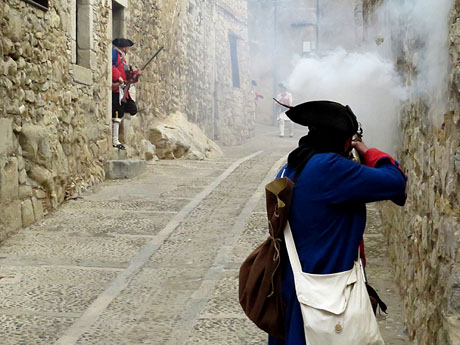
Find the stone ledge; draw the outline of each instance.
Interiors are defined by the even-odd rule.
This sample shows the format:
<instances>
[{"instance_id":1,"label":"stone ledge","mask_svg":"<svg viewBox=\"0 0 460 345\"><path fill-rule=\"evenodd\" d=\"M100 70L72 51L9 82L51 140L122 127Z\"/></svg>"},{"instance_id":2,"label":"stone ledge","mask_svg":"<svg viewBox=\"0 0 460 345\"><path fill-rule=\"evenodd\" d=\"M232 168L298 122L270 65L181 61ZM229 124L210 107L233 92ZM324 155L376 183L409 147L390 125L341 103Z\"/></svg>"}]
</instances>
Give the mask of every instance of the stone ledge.
<instances>
[{"instance_id":1,"label":"stone ledge","mask_svg":"<svg viewBox=\"0 0 460 345\"><path fill-rule=\"evenodd\" d=\"M128 155L127 150L111 149L109 153L108 160L111 161L123 161L128 160Z\"/></svg>"},{"instance_id":2,"label":"stone ledge","mask_svg":"<svg viewBox=\"0 0 460 345\"><path fill-rule=\"evenodd\" d=\"M128 179L133 178L143 173L146 169L146 161L142 160L109 160L104 163L105 174L107 179Z\"/></svg>"},{"instance_id":3,"label":"stone ledge","mask_svg":"<svg viewBox=\"0 0 460 345\"><path fill-rule=\"evenodd\" d=\"M128 0L115 0L116 3L117 1L117 3L125 8L128 8Z\"/></svg>"},{"instance_id":4,"label":"stone ledge","mask_svg":"<svg viewBox=\"0 0 460 345\"><path fill-rule=\"evenodd\" d=\"M75 82L86 85L92 85L93 83L92 75L92 71L89 69L76 64L72 65L73 78Z\"/></svg>"}]
</instances>

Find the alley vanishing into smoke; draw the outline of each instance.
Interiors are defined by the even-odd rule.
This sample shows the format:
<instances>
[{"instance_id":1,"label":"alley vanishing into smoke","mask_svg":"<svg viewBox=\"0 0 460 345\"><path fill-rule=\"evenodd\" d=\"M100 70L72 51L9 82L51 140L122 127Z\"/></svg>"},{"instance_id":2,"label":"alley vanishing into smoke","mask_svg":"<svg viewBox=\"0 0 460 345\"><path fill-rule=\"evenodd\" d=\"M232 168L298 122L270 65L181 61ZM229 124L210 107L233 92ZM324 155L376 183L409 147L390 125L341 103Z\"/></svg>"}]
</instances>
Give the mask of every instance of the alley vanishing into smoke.
<instances>
[{"instance_id":1,"label":"alley vanishing into smoke","mask_svg":"<svg viewBox=\"0 0 460 345\"><path fill-rule=\"evenodd\" d=\"M368 280L388 306L388 314L377 313L378 325L387 345L460 345L460 0L0 0L0 345L252 345L267 344L267 336L245 316L238 302L238 271L244 260L268 235L264 189L296 146L300 148L290 161L298 169L318 152L340 152L351 148L350 143L333 143L344 134L390 155L394 160L382 156L375 166L399 162L399 195L406 203L400 208L388 201L368 204L365 240ZM311 129L311 137L298 142L308 129L294 126L285 110L311 101L338 101L350 127L337 137L334 112L313 110L303 124ZM359 190L382 186L392 179L384 178ZM366 164L363 143L352 143L361 148L361 160ZM320 259L333 263L330 252ZM355 243L338 231L348 245ZM325 176L316 186L332 181ZM319 204L313 197L310 212ZM354 180L340 185L350 187L360 176ZM341 323L330 328L342 332ZM338 230L335 225L317 228Z\"/></svg>"},{"instance_id":2,"label":"alley vanishing into smoke","mask_svg":"<svg viewBox=\"0 0 460 345\"><path fill-rule=\"evenodd\" d=\"M244 314L238 302L238 271L242 261L268 234L265 208L264 187L275 175L287 154L296 144L296 139L279 138L274 127L258 128L258 136L243 146L225 149L225 158L205 161L162 161L148 167L148 172L132 180L106 182L71 201L39 223L6 240L0 249L0 287L2 332L2 345L33 344L88 345L141 344L174 345L178 344L229 345L257 345L266 343L266 334L256 328ZM368 250L368 277L389 306L389 314L378 314L380 327L388 345L409 344L403 330L402 307L391 273L376 208L370 207L366 242ZM273 145L274 150L266 150L267 143Z\"/></svg>"}]
</instances>

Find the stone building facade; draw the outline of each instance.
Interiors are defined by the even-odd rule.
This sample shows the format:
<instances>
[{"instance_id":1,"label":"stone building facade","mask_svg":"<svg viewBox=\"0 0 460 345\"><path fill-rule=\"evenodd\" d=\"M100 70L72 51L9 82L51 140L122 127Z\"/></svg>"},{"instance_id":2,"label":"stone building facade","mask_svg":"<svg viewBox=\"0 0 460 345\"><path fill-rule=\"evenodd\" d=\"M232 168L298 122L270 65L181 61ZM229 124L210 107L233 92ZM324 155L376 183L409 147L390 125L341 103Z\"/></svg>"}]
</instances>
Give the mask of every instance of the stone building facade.
<instances>
[{"instance_id":1,"label":"stone building facade","mask_svg":"<svg viewBox=\"0 0 460 345\"><path fill-rule=\"evenodd\" d=\"M393 207L389 204L382 205L382 218L396 277L403 298L407 321L407 331L414 343L447 345L460 344L460 310L459 249L460 209L459 205L460 185L460 95L460 1L456 0L450 13L449 26L449 51L450 61L448 77L444 84L446 91L445 100L440 103L431 95L420 96L414 93L405 104L401 116L401 146L398 156L409 177L407 205L402 209ZM397 64L407 86L413 85L421 71L417 69L417 61L420 61L420 40L415 39L408 24L405 32L396 42L393 48L398 57ZM377 7L386 1L364 1L365 24L371 25L375 19L373 14ZM402 18L405 22L410 23L409 18Z\"/></svg>"},{"instance_id":2,"label":"stone building facade","mask_svg":"<svg viewBox=\"0 0 460 345\"><path fill-rule=\"evenodd\" d=\"M161 118L177 111L184 113L190 121L199 125L209 137L225 145L232 145L240 143L254 134L253 107L250 96L248 26L246 1L226 0L201 1L191 0L168 0L160 2L152 1L149 5L141 1L130 1L127 35L136 41L132 54L131 62L135 65L147 60L154 50L161 45L165 47L165 52L160 54L148 69L143 82L137 86L140 108L147 112ZM142 123L138 128L148 128L153 118L144 117ZM233 72L236 68L235 77L239 77L239 83L235 84L232 79ZM232 58L232 48L236 55Z\"/></svg>"},{"instance_id":3,"label":"stone building facade","mask_svg":"<svg viewBox=\"0 0 460 345\"><path fill-rule=\"evenodd\" d=\"M254 102L257 107L256 115L259 122L273 124L274 105L272 99L280 92L278 84L286 82L296 63L296 59L314 52L316 49L318 37L318 9L316 0L308 0L304 1L294 0L271 1L261 0L254 0L249 2L249 12L252 19L249 26L251 67L251 74L258 85L252 89L265 97Z\"/></svg>"},{"instance_id":4,"label":"stone building facade","mask_svg":"<svg viewBox=\"0 0 460 345\"><path fill-rule=\"evenodd\" d=\"M107 63L110 41L107 35L107 25L110 15L110 6L104 1L79 0L75 1L57 1L47 10L43 10L27 2L16 0L0 2L0 19L2 30L0 41L1 68L0 81L0 94L3 101L0 106L0 240L16 229L28 225L41 218L47 212L55 208L72 194L104 179L102 163L109 149L110 131L108 119L109 89L109 67ZM72 18L72 13L78 13L80 20L79 26Z\"/></svg>"},{"instance_id":5,"label":"stone building facade","mask_svg":"<svg viewBox=\"0 0 460 345\"><path fill-rule=\"evenodd\" d=\"M113 155L111 144L111 42L114 37L127 36L136 42L129 61L133 66L141 66L161 45L166 48L147 69L136 89L139 114L130 121L124 121L124 138L130 149L128 153L133 156L142 155L143 145L149 136L149 126L159 119L167 119L171 114L182 113L191 122L198 124L211 139L218 138L222 144L237 144L252 136L254 131L253 110L250 94L246 1L226 0L204 2L192 0L69 0L41 1L5 0L0 2L0 24L2 31L0 39L0 95L4 101L0 103L0 241L10 233L41 218L67 199L78 195L80 191L105 179L103 163ZM234 83L232 76L239 77L239 84ZM239 69L235 74L235 63Z\"/></svg>"},{"instance_id":6,"label":"stone building facade","mask_svg":"<svg viewBox=\"0 0 460 345\"><path fill-rule=\"evenodd\" d=\"M293 70L300 59L313 56L320 56L338 47L351 48L357 47L362 42L362 4L360 0L344 0L340 1L332 0L279 0L275 1L259 0L251 0L249 4L249 12L252 19L249 25L249 29L251 57L251 74L258 84L253 89L265 97L256 101L257 109L256 114L259 122L272 124L274 108L272 98L279 93L278 83L286 83ZM298 103L304 100L294 93L294 103ZM344 38L346 30L350 32L349 37Z\"/></svg>"}]
</instances>

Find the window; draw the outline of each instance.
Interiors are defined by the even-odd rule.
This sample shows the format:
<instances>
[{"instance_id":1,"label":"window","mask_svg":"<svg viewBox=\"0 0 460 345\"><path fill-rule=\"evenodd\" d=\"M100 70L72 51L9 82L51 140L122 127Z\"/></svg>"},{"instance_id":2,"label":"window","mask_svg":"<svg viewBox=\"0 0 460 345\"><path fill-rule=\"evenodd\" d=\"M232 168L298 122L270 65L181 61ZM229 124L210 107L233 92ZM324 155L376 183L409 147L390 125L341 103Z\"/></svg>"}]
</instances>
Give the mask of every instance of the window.
<instances>
[{"instance_id":1,"label":"window","mask_svg":"<svg viewBox=\"0 0 460 345\"><path fill-rule=\"evenodd\" d=\"M90 68L91 41L92 21L92 6L89 0L77 0L76 3L76 64L86 68Z\"/></svg>"},{"instance_id":2,"label":"window","mask_svg":"<svg viewBox=\"0 0 460 345\"><path fill-rule=\"evenodd\" d=\"M112 5L112 33L113 39L126 36L125 35L125 21L124 6L113 0Z\"/></svg>"},{"instance_id":3,"label":"window","mask_svg":"<svg viewBox=\"0 0 460 345\"><path fill-rule=\"evenodd\" d=\"M233 87L238 88L240 88L240 84L239 67L238 62L237 43L237 39L238 39L235 35L231 34L229 34L230 51L232 68L232 75Z\"/></svg>"},{"instance_id":4,"label":"window","mask_svg":"<svg viewBox=\"0 0 460 345\"><path fill-rule=\"evenodd\" d=\"M49 7L49 1L47 0L25 0L25 1L34 5L44 10L47 10Z\"/></svg>"}]
</instances>

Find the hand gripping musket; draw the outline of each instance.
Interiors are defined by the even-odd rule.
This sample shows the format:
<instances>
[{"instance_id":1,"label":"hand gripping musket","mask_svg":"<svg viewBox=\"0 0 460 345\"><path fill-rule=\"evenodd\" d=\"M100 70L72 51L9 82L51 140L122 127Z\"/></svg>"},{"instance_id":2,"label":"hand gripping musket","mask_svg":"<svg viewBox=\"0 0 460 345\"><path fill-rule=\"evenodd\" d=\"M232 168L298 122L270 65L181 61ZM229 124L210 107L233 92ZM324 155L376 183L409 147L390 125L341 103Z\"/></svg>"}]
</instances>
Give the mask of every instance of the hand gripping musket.
<instances>
[{"instance_id":1,"label":"hand gripping musket","mask_svg":"<svg viewBox=\"0 0 460 345\"><path fill-rule=\"evenodd\" d=\"M358 128L357 133L353 136L352 141L358 142L362 142L363 134L363 130L361 124L362 123L358 123ZM356 149L354 147L351 151L350 155L350 159L356 162L360 163L361 161L360 157Z\"/></svg>"},{"instance_id":2,"label":"hand gripping musket","mask_svg":"<svg viewBox=\"0 0 460 345\"><path fill-rule=\"evenodd\" d=\"M144 65L141 69L137 71L133 74L131 76L123 87L123 95L121 99L121 102L126 102L127 93L132 84L136 81L139 75L138 71L143 71L164 48L163 46L159 48L159 49Z\"/></svg>"}]
</instances>

